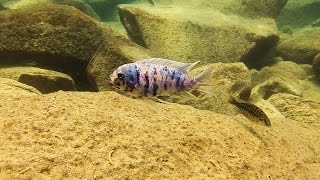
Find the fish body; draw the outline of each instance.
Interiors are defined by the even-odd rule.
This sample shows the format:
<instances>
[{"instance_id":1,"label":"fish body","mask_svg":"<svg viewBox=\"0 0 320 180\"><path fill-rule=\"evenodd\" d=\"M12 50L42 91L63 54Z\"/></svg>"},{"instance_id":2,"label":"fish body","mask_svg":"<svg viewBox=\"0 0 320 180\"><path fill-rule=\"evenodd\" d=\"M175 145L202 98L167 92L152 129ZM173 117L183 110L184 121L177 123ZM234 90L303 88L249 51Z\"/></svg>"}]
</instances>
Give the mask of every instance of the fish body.
<instances>
[{"instance_id":1,"label":"fish body","mask_svg":"<svg viewBox=\"0 0 320 180\"><path fill-rule=\"evenodd\" d=\"M174 61L158 58L151 58L138 61L134 63L124 64L119 67L111 74L110 79L111 84L119 89L141 96L164 96L180 92L186 90L196 88L199 86L199 82L203 79L203 77L209 73L210 69L203 73L193 78L188 76L187 73L192 67L198 63L181 63Z\"/></svg>"},{"instance_id":2,"label":"fish body","mask_svg":"<svg viewBox=\"0 0 320 180\"><path fill-rule=\"evenodd\" d=\"M269 118L263 110L254 104L248 101L243 100L235 97L233 97L233 99L231 102L238 107L245 116L250 117L251 117L260 121L264 122L267 126L271 126L271 122Z\"/></svg>"}]
</instances>

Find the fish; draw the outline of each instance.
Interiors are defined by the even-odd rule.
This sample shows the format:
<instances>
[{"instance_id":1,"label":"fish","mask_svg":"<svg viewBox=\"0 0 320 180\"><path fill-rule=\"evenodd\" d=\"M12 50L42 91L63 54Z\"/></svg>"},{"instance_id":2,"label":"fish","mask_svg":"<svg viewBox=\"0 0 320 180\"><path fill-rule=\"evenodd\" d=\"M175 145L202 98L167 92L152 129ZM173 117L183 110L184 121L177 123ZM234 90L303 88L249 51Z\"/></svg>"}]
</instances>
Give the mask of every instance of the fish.
<instances>
[{"instance_id":1,"label":"fish","mask_svg":"<svg viewBox=\"0 0 320 180\"><path fill-rule=\"evenodd\" d=\"M110 76L110 80L109 82L111 86L121 90L127 92L132 95L145 96L170 96L170 95L185 91L199 88L202 84L201 82L209 76L212 70L212 66L211 66L196 76L194 77L189 77L187 74L192 68L200 62L199 61L192 63L184 63L166 59L158 58L150 58L146 59L143 59L135 62L122 65L117 68Z\"/></svg>"},{"instance_id":2,"label":"fish","mask_svg":"<svg viewBox=\"0 0 320 180\"><path fill-rule=\"evenodd\" d=\"M241 98L232 97L232 99L231 103L232 103L239 108L240 111L247 117L256 119L265 123L265 125L270 126L271 126L271 122L269 118L266 114L261 108L254 104L248 101L240 99Z\"/></svg>"}]
</instances>

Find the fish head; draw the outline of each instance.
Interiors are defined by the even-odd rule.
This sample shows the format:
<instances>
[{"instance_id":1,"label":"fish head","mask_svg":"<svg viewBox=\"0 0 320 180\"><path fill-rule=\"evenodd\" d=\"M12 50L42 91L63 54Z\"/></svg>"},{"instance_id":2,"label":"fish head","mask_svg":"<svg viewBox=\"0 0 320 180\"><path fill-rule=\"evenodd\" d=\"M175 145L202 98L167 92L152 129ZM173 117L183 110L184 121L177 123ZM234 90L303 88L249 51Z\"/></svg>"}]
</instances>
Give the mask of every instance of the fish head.
<instances>
[{"instance_id":1,"label":"fish head","mask_svg":"<svg viewBox=\"0 0 320 180\"><path fill-rule=\"evenodd\" d=\"M127 69L125 65L123 65L119 67L114 71L113 72L110 76L110 78L109 82L112 87L122 90L125 90L126 88L126 69Z\"/></svg>"}]
</instances>

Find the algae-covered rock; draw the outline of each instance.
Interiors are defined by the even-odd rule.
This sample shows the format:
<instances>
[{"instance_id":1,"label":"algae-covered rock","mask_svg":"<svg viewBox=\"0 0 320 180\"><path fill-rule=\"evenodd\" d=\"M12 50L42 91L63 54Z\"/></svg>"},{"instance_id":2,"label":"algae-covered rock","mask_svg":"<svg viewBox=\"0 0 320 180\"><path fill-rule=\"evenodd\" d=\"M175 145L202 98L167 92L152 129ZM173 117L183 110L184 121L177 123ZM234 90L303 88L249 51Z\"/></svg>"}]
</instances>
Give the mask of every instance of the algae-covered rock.
<instances>
[{"instance_id":1,"label":"algae-covered rock","mask_svg":"<svg viewBox=\"0 0 320 180\"><path fill-rule=\"evenodd\" d=\"M297 64L293 62L287 61L281 61L271 66L263 68L259 71L252 72L252 81L253 85L252 94L251 98L253 102L261 98L264 99L268 99L271 95L279 93L287 93L299 96L302 96L303 91L304 87L304 82L307 77L305 70Z\"/></svg>"},{"instance_id":2,"label":"algae-covered rock","mask_svg":"<svg viewBox=\"0 0 320 180\"><path fill-rule=\"evenodd\" d=\"M320 151L319 143L320 139L319 128L313 126L319 119L314 119L314 123L307 119L297 121L281 118L275 118L271 127L266 127L252 122L241 116L228 116L208 111L202 111L188 106L169 103L158 103L145 99L138 100L122 96L114 92L93 93L85 92L59 92L38 96L13 98L1 97L0 106L0 115L1 119L0 128L0 159L1 179L14 179L18 177L22 179L38 178L45 179L141 179L149 178L154 179L267 179L318 179L320 163L319 155Z\"/></svg>"},{"instance_id":3,"label":"algae-covered rock","mask_svg":"<svg viewBox=\"0 0 320 180\"><path fill-rule=\"evenodd\" d=\"M307 100L301 97L288 94L275 94L270 97L269 100L285 117L296 121L303 122L309 125L313 126L317 128L320 128L320 102L313 101L311 100ZM317 94L315 94L315 96L320 96Z\"/></svg>"},{"instance_id":4,"label":"algae-covered rock","mask_svg":"<svg viewBox=\"0 0 320 180\"><path fill-rule=\"evenodd\" d=\"M39 4L41 5L50 4L58 4L71 6L76 8L82 12L98 20L100 20L99 16L96 13L88 4L81 0L16 0L10 1L10 0L5 3L5 6L11 9L31 8L34 8L31 6ZM1 1L0 3L1 5Z\"/></svg>"},{"instance_id":5,"label":"algae-covered rock","mask_svg":"<svg viewBox=\"0 0 320 180\"><path fill-rule=\"evenodd\" d=\"M273 19L264 18L254 19L233 15L227 15L217 11L205 9L200 10L187 8L173 7L168 8L164 7L153 7L142 5L121 5L119 9L121 20L127 31L130 38L135 42L145 47L158 56L170 59L175 59L181 61L191 62L197 60L201 60L206 63L221 62L234 62L252 60L262 55L278 42L277 28Z\"/></svg>"},{"instance_id":6,"label":"algae-covered rock","mask_svg":"<svg viewBox=\"0 0 320 180\"><path fill-rule=\"evenodd\" d=\"M312 67L316 75L320 75L320 53L314 57Z\"/></svg>"},{"instance_id":7,"label":"algae-covered rock","mask_svg":"<svg viewBox=\"0 0 320 180\"><path fill-rule=\"evenodd\" d=\"M313 30L306 30L295 34L291 37L284 40L280 42L277 48L278 55L283 57L284 59L296 62L297 63L312 64L312 61L316 55L320 53L320 30L315 29Z\"/></svg>"},{"instance_id":8,"label":"algae-covered rock","mask_svg":"<svg viewBox=\"0 0 320 180\"><path fill-rule=\"evenodd\" d=\"M42 94L35 88L19 82L15 80L6 78L0 78L0 95L1 97L6 96L14 96L12 97L24 95L25 96L30 96ZM0 106L1 108L1 104Z\"/></svg>"},{"instance_id":9,"label":"algae-covered rock","mask_svg":"<svg viewBox=\"0 0 320 180\"><path fill-rule=\"evenodd\" d=\"M278 16L281 10L288 0L267 0L269 1L261 0L222 0L224 1L218 0L187 0L189 1L183 0L171 0L170 2L174 4L174 5L183 6L194 7L192 8L199 9L204 8L218 10L227 14L238 14L242 16L261 17L270 17L274 18ZM166 0L164 4L167 4ZM161 3L161 1L158 2Z\"/></svg>"},{"instance_id":10,"label":"algae-covered rock","mask_svg":"<svg viewBox=\"0 0 320 180\"><path fill-rule=\"evenodd\" d=\"M110 79L109 77L114 70L118 67L123 64L130 63L136 60L142 59L150 57L149 53L142 47L132 42L128 39L124 37L116 32L114 32L107 27L103 27L105 34L105 40L103 44L99 48L94 56L88 65L87 70L87 74L90 81L94 89L98 91L110 90L110 85L108 84Z\"/></svg>"},{"instance_id":11,"label":"algae-covered rock","mask_svg":"<svg viewBox=\"0 0 320 180\"><path fill-rule=\"evenodd\" d=\"M78 10L69 6L49 5L40 4L42 5L36 5L31 8L26 8L8 11L0 11L0 40L0 56L11 56L20 57L33 56L37 57L43 61L53 61L53 59L61 62L47 62L45 63L58 64L71 63L81 64L81 62L90 60L90 59L102 41L103 36L102 31L94 21L89 17L85 15ZM51 59L48 57L60 57ZM4 61L2 57L0 61Z\"/></svg>"},{"instance_id":12,"label":"algae-covered rock","mask_svg":"<svg viewBox=\"0 0 320 180\"><path fill-rule=\"evenodd\" d=\"M42 93L49 93L54 92L59 90L70 91L75 90L74 83L73 79L69 76L65 74L58 72L54 72L56 71L42 69L34 67L7 67L5 68L0 68L0 77L9 78L13 79L25 84L33 87L37 89Z\"/></svg>"},{"instance_id":13,"label":"algae-covered rock","mask_svg":"<svg viewBox=\"0 0 320 180\"><path fill-rule=\"evenodd\" d=\"M40 67L44 66L49 69L65 73L73 77L77 90L87 90L92 88L88 84L86 74L87 65L100 46L104 43L106 49L114 49L103 53L105 57L109 58L113 56L116 49L126 49L127 54L134 53L136 47L139 49L135 54L143 54L143 49L130 41L125 37L114 32L111 28L96 21L74 8L69 6L53 5L39 5L41 4L26 8L3 12L1 12L0 21L1 19L0 28L2 29L0 33L0 63L12 64L18 66L23 63L36 62ZM119 65L121 64L116 57L112 63ZM132 56L127 55L127 59L137 59ZM97 67L100 71L105 71L105 69ZM104 80L110 75L103 76ZM31 62L24 62L31 58Z\"/></svg>"},{"instance_id":14,"label":"algae-covered rock","mask_svg":"<svg viewBox=\"0 0 320 180\"><path fill-rule=\"evenodd\" d=\"M277 23L280 28L284 26L289 25L295 29L298 29L309 25L320 17L320 10L319 12L320 5L320 1L318 0L289 0L285 7L282 10L278 18L277 19Z\"/></svg>"}]
</instances>

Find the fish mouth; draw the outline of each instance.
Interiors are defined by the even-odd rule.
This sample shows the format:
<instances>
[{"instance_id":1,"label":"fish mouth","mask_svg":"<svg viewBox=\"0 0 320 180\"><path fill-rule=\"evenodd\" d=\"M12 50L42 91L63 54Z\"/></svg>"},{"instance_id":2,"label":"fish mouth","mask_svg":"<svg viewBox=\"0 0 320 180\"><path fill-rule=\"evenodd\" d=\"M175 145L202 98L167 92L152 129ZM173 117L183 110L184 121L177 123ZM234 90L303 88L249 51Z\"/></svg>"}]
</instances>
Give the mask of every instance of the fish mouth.
<instances>
[{"instance_id":1,"label":"fish mouth","mask_svg":"<svg viewBox=\"0 0 320 180\"><path fill-rule=\"evenodd\" d=\"M116 85L113 81L110 80L110 82L109 80L107 84L113 88L120 89L120 87Z\"/></svg>"}]
</instances>

